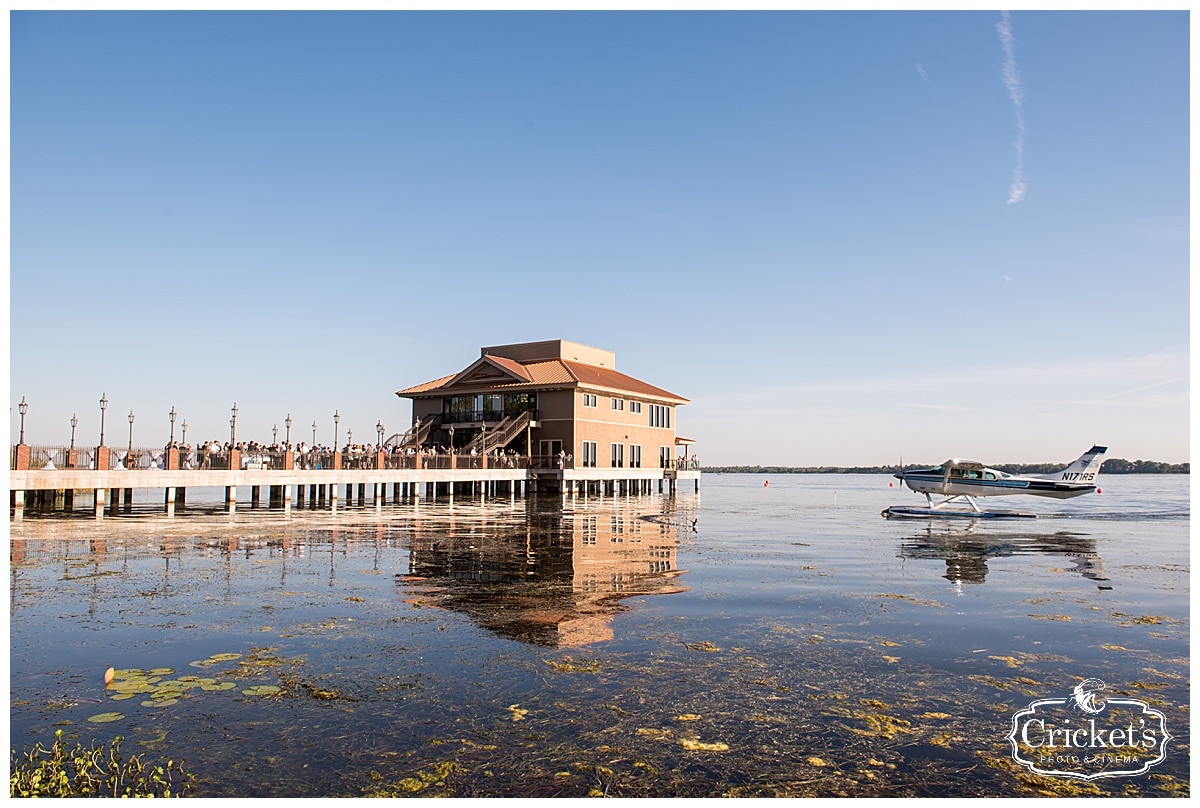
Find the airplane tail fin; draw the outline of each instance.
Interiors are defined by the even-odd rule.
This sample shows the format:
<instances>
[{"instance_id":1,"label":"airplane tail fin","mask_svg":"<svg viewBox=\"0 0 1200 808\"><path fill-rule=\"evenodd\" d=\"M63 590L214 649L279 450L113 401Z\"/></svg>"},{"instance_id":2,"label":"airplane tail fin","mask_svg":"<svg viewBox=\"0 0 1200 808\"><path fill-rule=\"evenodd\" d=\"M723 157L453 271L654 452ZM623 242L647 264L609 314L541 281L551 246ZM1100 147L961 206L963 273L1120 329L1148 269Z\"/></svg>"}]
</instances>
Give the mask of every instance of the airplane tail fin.
<instances>
[{"instance_id":1,"label":"airplane tail fin","mask_svg":"<svg viewBox=\"0 0 1200 808\"><path fill-rule=\"evenodd\" d=\"M1070 482L1090 482L1095 480L1099 473L1107 447L1095 445L1062 471L1042 476L1045 479Z\"/></svg>"}]
</instances>

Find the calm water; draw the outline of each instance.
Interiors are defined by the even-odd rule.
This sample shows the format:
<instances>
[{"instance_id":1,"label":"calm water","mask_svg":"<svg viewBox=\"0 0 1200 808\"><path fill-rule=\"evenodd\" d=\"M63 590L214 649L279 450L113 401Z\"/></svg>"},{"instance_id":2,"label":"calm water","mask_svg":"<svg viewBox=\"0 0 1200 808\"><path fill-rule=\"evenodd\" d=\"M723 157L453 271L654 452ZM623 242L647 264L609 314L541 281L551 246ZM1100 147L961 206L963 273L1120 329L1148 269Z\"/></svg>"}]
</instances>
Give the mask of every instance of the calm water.
<instances>
[{"instance_id":1,"label":"calm water","mask_svg":"<svg viewBox=\"0 0 1200 808\"><path fill-rule=\"evenodd\" d=\"M889 504L921 504L921 497L889 489L885 475L707 475L699 495L436 502L315 510L154 515L152 505L106 520L29 516L11 525L10 730L13 749L49 742L57 728L85 742L124 736L126 750L186 760L201 795L625 796L1187 794L1189 761L1189 480L1186 476L1103 477L1103 494L1067 501L1009 500L1041 518L970 525L884 520L879 512ZM1173 739L1165 761L1146 775L1087 783L1028 775L1013 765L1006 738L1012 714L1035 699L1060 697L1083 677L1103 678L1110 690L1162 708ZM171 670L128 696L102 683L106 667ZM104 711L124 716L111 723L88 722Z\"/></svg>"}]
</instances>

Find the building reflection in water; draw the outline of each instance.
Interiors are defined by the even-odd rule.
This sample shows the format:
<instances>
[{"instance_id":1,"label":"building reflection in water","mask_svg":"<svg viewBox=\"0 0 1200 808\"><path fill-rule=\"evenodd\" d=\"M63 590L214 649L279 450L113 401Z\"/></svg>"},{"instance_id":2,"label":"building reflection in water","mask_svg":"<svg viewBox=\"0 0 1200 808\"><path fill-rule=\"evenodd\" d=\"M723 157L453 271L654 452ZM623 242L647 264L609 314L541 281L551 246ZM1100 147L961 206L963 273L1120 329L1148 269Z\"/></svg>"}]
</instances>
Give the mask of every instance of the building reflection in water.
<instances>
[{"instance_id":1,"label":"building reflection in water","mask_svg":"<svg viewBox=\"0 0 1200 808\"><path fill-rule=\"evenodd\" d=\"M685 591L677 567L678 527L670 514L647 514L615 505L529 512L523 525L490 526L476 516L455 523L414 531L409 576L396 576L405 601L452 610L466 615L476 624L506 638L552 647L572 647L613 639L612 618L628 608L621 601L632 596L669 594Z\"/></svg>"},{"instance_id":2,"label":"building reflection in water","mask_svg":"<svg viewBox=\"0 0 1200 808\"><path fill-rule=\"evenodd\" d=\"M1027 555L1063 556L1074 564L1068 571L1096 581L1108 581L1103 560L1097 551L1095 540L1085 535L1067 532L1048 534L1026 533L1000 534L976 533L973 527L957 527L944 531L929 526L912 537L902 540L899 554L903 558L932 560L941 558L946 564L946 573L942 576L956 584L983 583L988 572L988 559Z\"/></svg>"},{"instance_id":3,"label":"building reflection in water","mask_svg":"<svg viewBox=\"0 0 1200 808\"><path fill-rule=\"evenodd\" d=\"M572 647L613 638L612 618L628 608L621 600L636 596L687 591L678 580L677 545L682 516L675 515L675 503L652 498L569 502L565 499L532 497L519 505L423 506L380 516L373 512L344 525L324 517L313 520L292 517L267 526L227 520L196 525L163 521L131 522L97 537L88 524L28 525L38 536L10 539L10 615L43 597L29 583L45 565L61 566L58 582L86 581L90 590L89 617L99 620L130 586L141 596L162 605L199 587L219 586L221 600L231 603L244 596L274 598L252 571L268 557L279 565L270 586L288 590L293 574L306 583L318 575L324 588L354 587L355 576L343 576L343 566L352 553L377 572L388 570L395 575L400 600L453 610L500 636L544 646ZM208 565L185 564L189 556L205 557Z\"/></svg>"}]
</instances>

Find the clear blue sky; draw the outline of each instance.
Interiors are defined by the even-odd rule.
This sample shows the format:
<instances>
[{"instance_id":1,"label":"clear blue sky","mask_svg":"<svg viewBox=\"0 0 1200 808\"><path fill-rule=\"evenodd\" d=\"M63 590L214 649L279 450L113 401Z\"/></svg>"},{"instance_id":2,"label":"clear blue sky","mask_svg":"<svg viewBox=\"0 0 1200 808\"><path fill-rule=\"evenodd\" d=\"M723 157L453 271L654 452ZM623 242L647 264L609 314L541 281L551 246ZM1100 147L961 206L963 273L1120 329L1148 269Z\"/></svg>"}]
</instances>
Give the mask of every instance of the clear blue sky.
<instances>
[{"instance_id":1,"label":"clear blue sky","mask_svg":"<svg viewBox=\"0 0 1200 808\"><path fill-rule=\"evenodd\" d=\"M163 445L172 405L188 423L188 440L228 439L230 406L238 403L238 438L266 440L290 411L294 438L331 440L334 409L357 439L373 441L378 419L393 433L410 421L411 404L393 391L463 369L485 345L563 338L616 351L618 369L689 398L677 422L705 464L878 464L962 456L995 462L1071 460L1093 443L1108 443L1111 457L1189 460L1189 22L1187 13L1044 13L964 12L750 13L12 13L11 22L10 430L17 431L16 403L27 397L26 442L66 443L77 412L80 444L98 440L100 393L108 394L108 443L124 444L133 409L135 445Z\"/></svg>"}]
</instances>

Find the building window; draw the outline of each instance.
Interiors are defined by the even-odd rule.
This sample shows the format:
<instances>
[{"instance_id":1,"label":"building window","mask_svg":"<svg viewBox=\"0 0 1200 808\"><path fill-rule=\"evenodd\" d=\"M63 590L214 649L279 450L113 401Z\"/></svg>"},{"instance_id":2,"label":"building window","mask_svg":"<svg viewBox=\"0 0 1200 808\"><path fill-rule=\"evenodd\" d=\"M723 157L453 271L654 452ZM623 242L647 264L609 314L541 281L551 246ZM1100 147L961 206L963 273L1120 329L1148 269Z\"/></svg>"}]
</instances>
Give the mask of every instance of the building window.
<instances>
[{"instance_id":1,"label":"building window","mask_svg":"<svg viewBox=\"0 0 1200 808\"><path fill-rule=\"evenodd\" d=\"M642 402L634 401L629 401L629 411L632 413L638 414L642 413Z\"/></svg>"},{"instance_id":2,"label":"building window","mask_svg":"<svg viewBox=\"0 0 1200 808\"><path fill-rule=\"evenodd\" d=\"M649 414L648 423L650 427L670 428L670 408L666 406L651 404L649 407Z\"/></svg>"},{"instance_id":3,"label":"building window","mask_svg":"<svg viewBox=\"0 0 1200 808\"><path fill-rule=\"evenodd\" d=\"M641 446L631 444L629 447L629 468L642 468L641 455Z\"/></svg>"},{"instance_id":4,"label":"building window","mask_svg":"<svg viewBox=\"0 0 1200 808\"><path fill-rule=\"evenodd\" d=\"M584 393L583 396L583 406L588 407L597 407L598 403L597 395Z\"/></svg>"},{"instance_id":5,"label":"building window","mask_svg":"<svg viewBox=\"0 0 1200 808\"><path fill-rule=\"evenodd\" d=\"M611 400L611 409L615 411L623 411L625 403L623 399L613 398Z\"/></svg>"},{"instance_id":6,"label":"building window","mask_svg":"<svg viewBox=\"0 0 1200 808\"><path fill-rule=\"evenodd\" d=\"M624 444L614 443L611 446L611 468L624 468Z\"/></svg>"},{"instance_id":7,"label":"building window","mask_svg":"<svg viewBox=\"0 0 1200 808\"><path fill-rule=\"evenodd\" d=\"M583 467L596 467L598 454L597 449L597 443L593 441L582 441L583 463Z\"/></svg>"}]
</instances>

